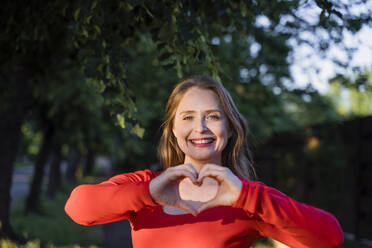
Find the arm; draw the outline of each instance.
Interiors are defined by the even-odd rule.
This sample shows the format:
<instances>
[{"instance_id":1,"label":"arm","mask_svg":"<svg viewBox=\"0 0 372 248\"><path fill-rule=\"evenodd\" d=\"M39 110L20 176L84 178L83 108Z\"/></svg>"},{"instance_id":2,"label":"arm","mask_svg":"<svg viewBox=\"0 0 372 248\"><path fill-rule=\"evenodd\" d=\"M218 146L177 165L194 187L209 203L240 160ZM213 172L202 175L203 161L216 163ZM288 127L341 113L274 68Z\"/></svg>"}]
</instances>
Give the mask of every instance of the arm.
<instances>
[{"instance_id":1,"label":"arm","mask_svg":"<svg viewBox=\"0 0 372 248\"><path fill-rule=\"evenodd\" d=\"M156 176L156 174L148 170L118 175L106 181L96 185L80 185L74 189L66 203L65 208L66 213L77 223L83 225L103 224L105 223L117 221L123 219L130 219L134 217L135 212L147 206L154 206L158 205L154 202L149 193L149 186L150 180Z\"/></svg>"},{"instance_id":2,"label":"arm","mask_svg":"<svg viewBox=\"0 0 372 248\"><path fill-rule=\"evenodd\" d=\"M297 202L284 194L273 188L268 187L261 183L248 181L244 179L240 178L243 184L239 198L233 205L233 207L243 208L249 215L254 216L258 219L257 224L262 236L270 237L275 239L294 248L312 247L323 248L339 247L343 242L343 234L339 224L334 216L324 211L302 203Z\"/></svg>"}]
</instances>

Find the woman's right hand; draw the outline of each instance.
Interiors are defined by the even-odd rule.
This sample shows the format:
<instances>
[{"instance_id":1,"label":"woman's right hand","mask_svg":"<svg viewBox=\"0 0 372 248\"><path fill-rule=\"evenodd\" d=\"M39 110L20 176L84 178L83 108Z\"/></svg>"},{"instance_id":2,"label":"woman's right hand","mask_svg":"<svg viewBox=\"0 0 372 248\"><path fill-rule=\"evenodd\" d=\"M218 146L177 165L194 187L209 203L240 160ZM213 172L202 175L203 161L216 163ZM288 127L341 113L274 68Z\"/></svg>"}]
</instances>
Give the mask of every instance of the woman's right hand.
<instances>
[{"instance_id":1,"label":"woman's right hand","mask_svg":"<svg viewBox=\"0 0 372 248\"><path fill-rule=\"evenodd\" d=\"M197 172L195 168L190 164L182 164L177 166L171 167L166 170L161 174L152 180L149 185L149 190L150 194L154 201L161 205L167 206L171 206L179 208L184 210L194 215L197 215L197 210L187 203L180 198L179 190L178 186L180 181L187 177L193 182L197 183Z\"/></svg>"}]
</instances>

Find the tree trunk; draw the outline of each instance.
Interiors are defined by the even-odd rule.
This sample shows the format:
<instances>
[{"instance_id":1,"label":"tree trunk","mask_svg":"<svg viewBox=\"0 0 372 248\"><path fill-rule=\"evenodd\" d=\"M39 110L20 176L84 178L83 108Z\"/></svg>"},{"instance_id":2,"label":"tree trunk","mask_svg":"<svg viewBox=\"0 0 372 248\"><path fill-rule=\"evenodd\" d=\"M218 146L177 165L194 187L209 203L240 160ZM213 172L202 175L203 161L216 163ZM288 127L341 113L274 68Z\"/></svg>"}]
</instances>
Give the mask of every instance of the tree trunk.
<instances>
[{"instance_id":1,"label":"tree trunk","mask_svg":"<svg viewBox=\"0 0 372 248\"><path fill-rule=\"evenodd\" d=\"M47 163L48 156L50 153L50 149L52 146L54 131L52 124L48 124L46 128L44 134L42 143L35 165L34 173L30 190L27 197L26 204L25 212L26 214L31 212L36 213L42 213L41 204L41 199L40 201L41 196L43 181L45 168L45 164Z\"/></svg>"},{"instance_id":2,"label":"tree trunk","mask_svg":"<svg viewBox=\"0 0 372 248\"><path fill-rule=\"evenodd\" d=\"M61 151L61 147L58 143L54 148L53 150L52 159L50 164L50 168L48 178L47 192L46 193L48 198L50 199L54 199L57 192L61 187L61 175L60 166L62 159Z\"/></svg>"},{"instance_id":3,"label":"tree trunk","mask_svg":"<svg viewBox=\"0 0 372 248\"><path fill-rule=\"evenodd\" d=\"M8 74L13 76L11 80L1 78L2 81L0 85L0 138L0 239L7 238L20 243L24 243L25 239L17 235L14 231L10 223L10 219L9 215L11 198L10 193L14 161L15 161L21 136L21 127L30 102L31 91L28 85L28 82L21 68L17 68Z\"/></svg>"},{"instance_id":4,"label":"tree trunk","mask_svg":"<svg viewBox=\"0 0 372 248\"><path fill-rule=\"evenodd\" d=\"M74 184L76 183L76 174L79 163L81 159L81 154L79 151L72 147L70 147L68 155L67 168L66 175L66 179L69 183Z\"/></svg>"},{"instance_id":5,"label":"tree trunk","mask_svg":"<svg viewBox=\"0 0 372 248\"><path fill-rule=\"evenodd\" d=\"M11 198L10 193L13 170L13 165L16 158L18 146L20 141L21 135L20 129L23 119L23 115L17 114L10 110L11 111L0 111L0 130L1 134L0 145L0 238L9 238L13 240L18 240L19 238L14 232L10 224L9 215Z\"/></svg>"},{"instance_id":6,"label":"tree trunk","mask_svg":"<svg viewBox=\"0 0 372 248\"><path fill-rule=\"evenodd\" d=\"M84 172L84 176L87 176L92 175L93 169L94 169L95 161L95 154L92 149L88 147L88 148L85 160Z\"/></svg>"}]
</instances>

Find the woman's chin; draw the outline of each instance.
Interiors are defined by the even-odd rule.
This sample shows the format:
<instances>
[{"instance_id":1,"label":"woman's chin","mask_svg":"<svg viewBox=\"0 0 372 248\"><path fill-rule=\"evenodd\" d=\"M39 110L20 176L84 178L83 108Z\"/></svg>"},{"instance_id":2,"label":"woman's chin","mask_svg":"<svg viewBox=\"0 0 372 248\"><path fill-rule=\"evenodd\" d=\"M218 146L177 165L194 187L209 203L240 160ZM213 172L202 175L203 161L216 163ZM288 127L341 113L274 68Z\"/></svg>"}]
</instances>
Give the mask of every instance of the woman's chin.
<instances>
[{"instance_id":1,"label":"woman's chin","mask_svg":"<svg viewBox=\"0 0 372 248\"><path fill-rule=\"evenodd\" d=\"M187 156L186 154L185 163L197 164L201 164L201 165L209 163L212 163L219 164L220 159L216 156L194 156Z\"/></svg>"}]
</instances>

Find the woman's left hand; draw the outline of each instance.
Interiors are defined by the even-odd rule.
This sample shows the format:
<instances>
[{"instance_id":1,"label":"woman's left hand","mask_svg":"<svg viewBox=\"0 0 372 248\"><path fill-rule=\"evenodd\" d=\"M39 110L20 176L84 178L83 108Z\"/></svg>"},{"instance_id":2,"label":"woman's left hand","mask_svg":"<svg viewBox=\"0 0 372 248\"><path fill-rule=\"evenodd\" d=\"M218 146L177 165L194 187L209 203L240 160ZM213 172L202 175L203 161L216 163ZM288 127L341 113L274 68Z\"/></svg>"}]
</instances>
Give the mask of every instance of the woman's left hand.
<instances>
[{"instance_id":1,"label":"woman's left hand","mask_svg":"<svg viewBox=\"0 0 372 248\"><path fill-rule=\"evenodd\" d=\"M216 197L209 201L204 203L198 208L197 212L199 213L206 209L211 208L217 206L229 206L233 205L238 198L240 194L242 187L242 183L240 179L235 175L232 172L229 168L221 166L214 164L205 164L199 173L198 178L198 182L201 183L205 177L210 177L216 180L219 184L219 188Z\"/></svg>"}]
</instances>

